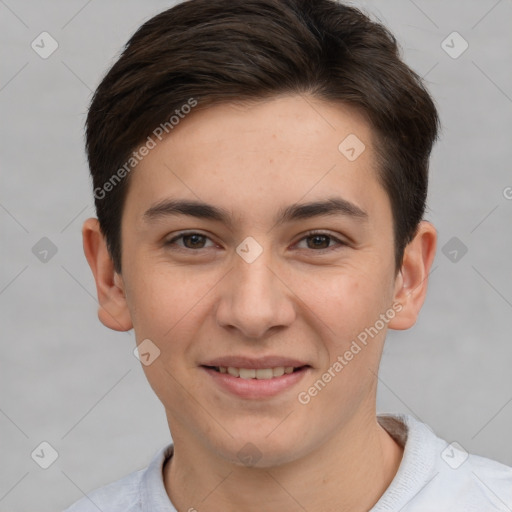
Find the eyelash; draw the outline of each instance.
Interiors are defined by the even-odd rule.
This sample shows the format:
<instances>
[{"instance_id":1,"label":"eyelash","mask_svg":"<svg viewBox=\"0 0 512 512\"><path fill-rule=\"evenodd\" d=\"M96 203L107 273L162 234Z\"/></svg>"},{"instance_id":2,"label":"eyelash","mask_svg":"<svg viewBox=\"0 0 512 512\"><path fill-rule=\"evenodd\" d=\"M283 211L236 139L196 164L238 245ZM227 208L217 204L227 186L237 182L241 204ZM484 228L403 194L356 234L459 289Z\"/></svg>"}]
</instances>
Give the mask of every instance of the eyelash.
<instances>
[{"instance_id":1,"label":"eyelash","mask_svg":"<svg viewBox=\"0 0 512 512\"><path fill-rule=\"evenodd\" d=\"M313 230L306 233L297 243L309 238L316 236L323 236L328 237L330 241L334 241L338 243L338 247L329 247L321 249L309 249L317 253L322 253L325 251L329 251L336 250L349 244L332 235L326 232ZM172 239L165 242L165 246L177 246L179 250L189 252L191 251L196 252L202 249L207 249L205 248L193 249L185 247L178 246L175 243L176 241L185 237L194 235L198 235L207 239L211 239L209 237L201 233L192 231L190 232L183 232L172 238Z\"/></svg>"}]
</instances>

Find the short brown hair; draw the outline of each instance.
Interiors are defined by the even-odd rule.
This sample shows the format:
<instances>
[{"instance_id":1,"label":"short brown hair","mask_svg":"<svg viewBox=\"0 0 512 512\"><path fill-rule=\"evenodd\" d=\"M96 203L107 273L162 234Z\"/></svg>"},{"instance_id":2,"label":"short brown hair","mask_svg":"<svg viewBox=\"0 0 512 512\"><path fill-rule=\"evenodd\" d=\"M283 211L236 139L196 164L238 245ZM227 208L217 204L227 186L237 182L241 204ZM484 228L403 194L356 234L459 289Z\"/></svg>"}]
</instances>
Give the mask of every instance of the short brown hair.
<instances>
[{"instance_id":1,"label":"short brown hair","mask_svg":"<svg viewBox=\"0 0 512 512\"><path fill-rule=\"evenodd\" d=\"M155 16L141 26L127 43L122 54L105 76L94 93L86 123L86 149L95 192L96 213L117 273L121 271L121 216L130 178L126 166L136 148L154 132L155 128L169 122L170 117L192 98L202 107L239 100L256 100L282 94L309 94L320 99L354 105L366 116L374 132L378 161L378 177L389 197L393 213L396 272L401 268L404 247L411 241L424 214L427 196L429 155L438 133L439 121L435 106L420 77L401 60L396 40L390 32L357 9L332 0L188 0ZM116 175L119 179L113 184L114 173L124 165L125 172Z\"/></svg>"}]
</instances>

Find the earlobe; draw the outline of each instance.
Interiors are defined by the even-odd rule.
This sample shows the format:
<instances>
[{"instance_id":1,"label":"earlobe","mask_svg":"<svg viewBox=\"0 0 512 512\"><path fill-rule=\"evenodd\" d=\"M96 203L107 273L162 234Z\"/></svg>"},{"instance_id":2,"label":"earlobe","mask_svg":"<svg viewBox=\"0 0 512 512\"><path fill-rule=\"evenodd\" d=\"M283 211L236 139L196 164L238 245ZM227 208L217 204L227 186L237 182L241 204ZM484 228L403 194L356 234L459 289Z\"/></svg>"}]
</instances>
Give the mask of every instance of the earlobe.
<instances>
[{"instance_id":1,"label":"earlobe","mask_svg":"<svg viewBox=\"0 0 512 512\"><path fill-rule=\"evenodd\" d=\"M411 328L416 321L426 296L429 274L435 255L437 239L437 234L433 225L427 221L421 221L414 239L405 248L402 266L395 282L394 302L401 304L401 310L388 324L389 328L399 330Z\"/></svg>"},{"instance_id":2,"label":"earlobe","mask_svg":"<svg viewBox=\"0 0 512 512\"><path fill-rule=\"evenodd\" d=\"M95 279L99 305L98 312L98 317L103 324L111 329L118 331L128 331L133 327L126 300L123 284L122 277L115 272L113 262L108 251L105 239L100 229L99 222L97 218L89 218L83 223L82 234L84 252Z\"/></svg>"}]
</instances>

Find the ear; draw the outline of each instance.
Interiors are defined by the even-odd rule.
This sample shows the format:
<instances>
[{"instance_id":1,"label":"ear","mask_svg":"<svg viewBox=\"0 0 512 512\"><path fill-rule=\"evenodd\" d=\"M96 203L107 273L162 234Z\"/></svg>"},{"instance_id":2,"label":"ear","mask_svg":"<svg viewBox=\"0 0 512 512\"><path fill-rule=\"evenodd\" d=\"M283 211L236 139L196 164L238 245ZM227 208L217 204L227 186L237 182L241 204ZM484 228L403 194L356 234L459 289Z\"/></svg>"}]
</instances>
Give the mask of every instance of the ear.
<instances>
[{"instance_id":1,"label":"ear","mask_svg":"<svg viewBox=\"0 0 512 512\"><path fill-rule=\"evenodd\" d=\"M395 287L394 301L401 304L402 308L388 324L388 328L401 330L410 328L415 324L426 295L429 274L435 255L437 240L437 233L433 225L427 221L421 221L415 236L411 242L405 248L402 266L396 278Z\"/></svg>"},{"instance_id":2,"label":"ear","mask_svg":"<svg viewBox=\"0 0 512 512\"><path fill-rule=\"evenodd\" d=\"M105 326L117 331L128 331L133 327L126 300L123 281L121 275L115 272L113 262L108 251L105 239L100 229L99 222L97 218L88 218L83 225L82 232L84 252L95 279L99 304L98 317Z\"/></svg>"}]
</instances>

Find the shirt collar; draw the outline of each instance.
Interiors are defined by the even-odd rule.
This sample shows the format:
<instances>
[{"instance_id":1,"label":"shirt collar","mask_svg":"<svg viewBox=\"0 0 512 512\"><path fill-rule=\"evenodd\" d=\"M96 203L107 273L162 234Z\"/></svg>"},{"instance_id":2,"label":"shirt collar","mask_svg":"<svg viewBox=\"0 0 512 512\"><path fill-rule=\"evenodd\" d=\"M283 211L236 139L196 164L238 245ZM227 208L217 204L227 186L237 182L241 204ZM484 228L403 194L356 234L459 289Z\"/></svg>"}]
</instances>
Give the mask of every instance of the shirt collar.
<instances>
[{"instance_id":1,"label":"shirt collar","mask_svg":"<svg viewBox=\"0 0 512 512\"><path fill-rule=\"evenodd\" d=\"M166 491L163 478L163 468L166 461L173 455L174 447L172 443L157 451L143 475L140 484L141 510L144 512L177 512L169 498Z\"/></svg>"}]
</instances>

